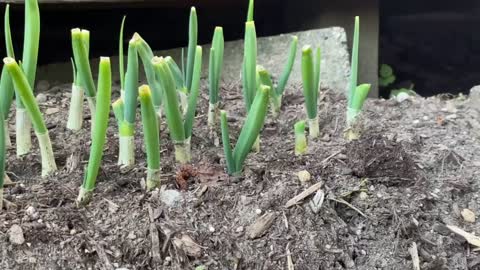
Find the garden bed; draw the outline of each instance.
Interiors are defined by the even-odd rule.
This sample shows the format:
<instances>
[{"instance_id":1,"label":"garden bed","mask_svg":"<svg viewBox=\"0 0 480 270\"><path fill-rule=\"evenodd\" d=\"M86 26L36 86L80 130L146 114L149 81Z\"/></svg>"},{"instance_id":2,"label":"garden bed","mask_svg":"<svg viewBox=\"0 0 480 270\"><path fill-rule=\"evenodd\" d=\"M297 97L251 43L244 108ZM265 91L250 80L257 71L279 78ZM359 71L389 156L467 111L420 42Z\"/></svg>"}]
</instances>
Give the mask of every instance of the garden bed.
<instances>
[{"instance_id":1,"label":"garden bed","mask_svg":"<svg viewBox=\"0 0 480 270\"><path fill-rule=\"evenodd\" d=\"M69 100L70 84L49 89L40 104L48 125L59 169L57 174L47 179L40 179L40 157L37 150L31 155L18 159L10 149L6 170L16 185L5 188L8 209L0 213L0 269L191 269L203 265L207 269L287 269L289 259L297 269L413 269L409 248L414 241L417 245L422 269L477 269L480 265L476 251L462 238L453 234L445 225L455 225L470 233L478 229L478 222L467 223L460 213L465 207L479 214L478 179L480 168L480 146L468 121L471 117L464 100L439 97L417 98L399 103L393 100L370 100L366 102L364 115L365 133L360 141L346 142L343 137L346 99L334 90L322 89L319 115L322 138L309 143L309 154L298 158L293 154L294 142L293 124L304 117L303 99L300 86L287 88L281 116L276 122L269 117L261 136L261 152L248 156L244 177L234 178L226 175L222 147L213 145L207 126L208 91L203 86L192 139L192 166L177 167L165 123L161 125L161 153L164 191L145 192L142 186L146 166L140 125L136 138L136 166L128 171L117 166L118 141L116 121L111 117L106 148L98 183L92 202L86 208L77 208L75 202L89 152L89 121L80 133L73 133L65 128ZM228 110L232 136L236 138L244 118L244 105L239 84L224 84L221 93L224 108ZM315 214L309 206L312 196L287 209L284 204L298 194L319 182L326 197L319 212ZM253 238L252 225L261 218L272 224ZM311 174L311 182L301 183L296 174L304 169ZM166 194L174 195L179 191L180 201L166 205Z\"/></svg>"}]
</instances>

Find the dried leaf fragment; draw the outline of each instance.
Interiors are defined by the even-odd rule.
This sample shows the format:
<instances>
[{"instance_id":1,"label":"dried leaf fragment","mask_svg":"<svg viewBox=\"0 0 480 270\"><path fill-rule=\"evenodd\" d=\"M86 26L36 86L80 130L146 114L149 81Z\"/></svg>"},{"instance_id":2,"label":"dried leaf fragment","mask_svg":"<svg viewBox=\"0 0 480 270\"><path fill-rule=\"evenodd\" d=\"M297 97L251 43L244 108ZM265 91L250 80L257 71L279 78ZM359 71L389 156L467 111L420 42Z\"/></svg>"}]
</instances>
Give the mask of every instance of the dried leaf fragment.
<instances>
[{"instance_id":1,"label":"dried leaf fragment","mask_svg":"<svg viewBox=\"0 0 480 270\"><path fill-rule=\"evenodd\" d=\"M247 237L251 239L255 239L260 237L263 236L273 223L276 217L276 214L272 212L265 214L258 218L256 220L253 224L248 227L246 233Z\"/></svg>"}]
</instances>

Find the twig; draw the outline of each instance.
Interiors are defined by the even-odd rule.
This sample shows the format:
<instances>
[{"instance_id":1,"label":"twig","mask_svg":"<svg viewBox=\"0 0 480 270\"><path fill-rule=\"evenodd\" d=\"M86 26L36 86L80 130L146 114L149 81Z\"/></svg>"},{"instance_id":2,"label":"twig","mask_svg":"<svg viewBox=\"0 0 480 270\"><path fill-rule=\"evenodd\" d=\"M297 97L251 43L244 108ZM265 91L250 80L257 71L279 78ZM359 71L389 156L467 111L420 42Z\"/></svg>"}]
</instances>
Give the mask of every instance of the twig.
<instances>
[{"instance_id":1,"label":"twig","mask_svg":"<svg viewBox=\"0 0 480 270\"><path fill-rule=\"evenodd\" d=\"M291 206L295 205L307 197L315 192L322 187L323 183L324 182L320 182L313 185L304 191L297 195L293 198L288 201L285 206L287 208L291 207Z\"/></svg>"},{"instance_id":2,"label":"twig","mask_svg":"<svg viewBox=\"0 0 480 270\"><path fill-rule=\"evenodd\" d=\"M331 200L336 202L341 203L349 207L353 210L355 211L364 217L368 219L370 218L357 208L351 204L342 199L328 198Z\"/></svg>"},{"instance_id":3,"label":"twig","mask_svg":"<svg viewBox=\"0 0 480 270\"><path fill-rule=\"evenodd\" d=\"M413 242L411 246L408 250L412 258L413 268L415 270L420 270L420 264L418 252L417 246L415 242Z\"/></svg>"},{"instance_id":4,"label":"twig","mask_svg":"<svg viewBox=\"0 0 480 270\"><path fill-rule=\"evenodd\" d=\"M322 159L321 163L325 163L330 160L330 159L334 157L342 152L342 150L340 150L336 152L329 156L323 160Z\"/></svg>"}]
</instances>

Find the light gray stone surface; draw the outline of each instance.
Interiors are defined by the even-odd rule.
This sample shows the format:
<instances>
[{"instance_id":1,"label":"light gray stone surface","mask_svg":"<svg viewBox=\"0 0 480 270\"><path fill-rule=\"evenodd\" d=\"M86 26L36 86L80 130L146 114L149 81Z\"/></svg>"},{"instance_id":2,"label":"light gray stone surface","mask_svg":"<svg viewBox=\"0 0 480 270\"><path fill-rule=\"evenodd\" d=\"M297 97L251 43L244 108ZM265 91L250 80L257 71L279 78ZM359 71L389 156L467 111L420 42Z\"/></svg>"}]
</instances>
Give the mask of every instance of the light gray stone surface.
<instances>
[{"instance_id":1,"label":"light gray stone surface","mask_svg":"<svg viewBox=\"0 0 480 270\"><path fill-rule=\"evenodd\" d=\"M331 28L318 29L279 35L275 36L258 38L258 54L257 63L268 69L274 78L278 78L283 70L287 58L292 35L297 35L299 39L295 64L288 84L301 83L301 48L307 44L313 47L320 46L322 51L321 72L321 86L340 91L344 91L348 85L349 69L349 53L347 47L347 41L346 34L343 28L339 27L329 27ZM224 81L240 80L240 73L243 56L243 40L225 42L224 72L222 77ZM39 79L46 79L50 81L58 81L64 83L70 83L72 75L70 62L65 62L41 67L38 74ZM181 52L181 48L170 50L154 52L156 55L163 56L171 55L180 65ZM208 69L208 53L211 45L203 45L203 77L206 78ZM112 68L113 72L113 78L118 80L118 57L111 57ZM95 78L97 73L98 59L92 59L91 65ZM149 44L154 48L156 44Z\"/></svg>"}]
</instances>

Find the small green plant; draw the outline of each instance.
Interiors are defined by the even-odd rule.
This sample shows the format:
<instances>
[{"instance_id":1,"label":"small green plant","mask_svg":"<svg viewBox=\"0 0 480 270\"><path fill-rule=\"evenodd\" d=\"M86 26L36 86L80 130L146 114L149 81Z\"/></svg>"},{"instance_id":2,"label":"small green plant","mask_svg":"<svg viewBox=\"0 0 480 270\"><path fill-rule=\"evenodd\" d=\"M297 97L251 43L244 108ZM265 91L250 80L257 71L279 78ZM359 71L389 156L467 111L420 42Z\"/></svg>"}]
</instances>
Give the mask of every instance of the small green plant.
<instances>
[{"instance_id":1,"label":"small green plant","mask_svg":"<svg viewBox=\"0 0 480 270\"><path fill-rule=\"evenodd\" d=\"M359 37L359 18L357 15L355 18L354 36L352 48L351 75L350 80L349 91L347 99L347 115L346 119L347 125L347 129L345 133L346 140L353 140L359 138L361 132L356 124L356 121L362 109L371 87L371 84L362 84L357 86L358 77L358 59Z\"/></svg>"},{"instance_id":2,"label":"small green plant","mask_svg":"<svg viewBox=\"0 0 480 270\"><path fill-rule=\"evenodd\" d=\"M90 150L90 154L86 172L82 186L80 188L79 194L77 198L77 204L80 205L87 204L90 200L93 194L103 154L103 149L106 139L106 133L108 126L110 108L111 88L111 72L110 59L107 57L101 57L99 67L98 86L97 84L98 92L96 98L96 112L94 128L92 132L92 144Z\"/></svg>"},{"instance_id":3,"label":"small green plant","mask_svg":"<svg viewBox=\"0 0 480 270\"><path fill-rule=\"evenodd\" d=\"M185 79L186 85L186 89L188 89L188 93L190 93L192 86L194 74L194 68L196 56L195 55L197 50L198 30L198 26L197 15L195 7L191 7L190 15L189 20L189 27L188 36L189 38L187 50L187 61Z\"/></svg>"},{"instance_id":4,"label":"small green plant","mask_svg":"<svg viewBox=\"0 0 480 270\"><path fill-rule=\"evenodd\" d=\"M127 16L123 16L122 21L120 26L119 39L119 68L120 86L121 86L120 90L121 98L125 97L124 96L125 82L125 75L124 54L124 28L126 17Z\"/></svg>"},{"instance_id":5,"label":"small green plant","mask_svg":"<svg viewBox=\"0 0 480 270\"><path fill-rule=\"evenodd\" d=\"M280 113L283 94L294 64L296 54L297 50L298 38L297 36L292 36L292 41L290 45L289 55L283 71L278 82L277 87L274 87L272 81L271 76L267 70L261 66L257 66L257 82L259 79L261 83L268 86L272 88L271 95L271 109L273 117L276 118L278 117Z\"/></svg>"},{"instance_id":6,"label":"small green plant","mask_svg":"<svg viewBox=\"0 0 480 270\"><path fill-rule=\"evenodd\" d=\"M33 123L34 128L39 144L42 163L42 177L45 177L57 170L50 139L44 120L32 91L27 77L17 63L13 58L8 57L3 59L3 61L11 77L18 95L17 98L21 98L23 104L29 116Z\"/></svg>"},{"instance_id":7,"label":"small green plant","mask_svg":"<svg viewBox=\"0 0 480 270\"><path fill-rule=\"evenodd\" d=\"M161 183L160 156L159 128L155 110L153 104L151 92L148 85L142 85L139 89L139 97L141 105L141 111L143 127L144 139L145 147L147 155L147 170L146 187L149 191L155 188L160 187Z\"/></svg>"},{"instance_id":8,"label":"small green plant","mask_svg":"<svg viewBox=\"0 0 480 270\"><path fill-rule=\"evenodd\" d=\"M318 96L320 80L320 67L321 53L320 48L317 48L315 57L314 59L312 47L308 45L302 49L302 70L303 92L305 99L305 107L307 114L309 129L309 134L310 138L317 138L320 134L319 130L318 107Z\"/></svg>"},{"instance_id":9,"label":"small green plant","mask_svg":"<svg viewBox=\"0 0 480 270\"><path fill-rule=\"evenodd\" d=\"M295 155L298 156L303 155L307 153L307 146L308 148L305 132L305 121L302 120L295 123L294 127L295 141Z\"/></svg>"},{"instance_id":10,"label":"small green plant","mask_svg":"<svg viewBox=\"0 0 480 270\"><path fill-rule=\"evenodd\" d=\"M382 87L387 87L396 81L396 77L393 72L393 70L390 66L386 64L382 64L380 67L379 74L379 85Z\"/></svg>"},{"instance_id":11,"label":"small green plant","mask_svg":"<svg viewBox=\"0 0 480 270\"><path fill-rule=\"evenodd\" d=\"M78 83L77 92L72 93L72 106L83 109L83 98L79 97L84 93L88 103L92 118L91 122L92 128L95 121L95 99L96 91L89 60L89 53L90 31L83 29L75 28L71 30L72 47L74 56L74 61L76 69L76 80ZM81 119L78 115L83 112L76 111L77 116L71 117L74 119ZM74 95L79 95L74 99ZM73 103L75 100L76 104Z\"/></svg>"},{"instance_id":12,"label":"small green plant","mask_svg":"<svg viewBox=\"0 0 480 270\"><path fill-rule=\"evenodd\" d=\"M208 121L208 126L213 130L219 121L219 111L218 107L219 103L219 91L222 69L223 65L224 49L224 40L223 31L222 27L216 27L214 33L212 42L212 46L210 50L209 65L209 98Z\"/></svg>"},{"instance_id":13,"label":"small green plant","mask_svg":"<svg viewBox=\"0 0 480 270\"><path fill-rule=\"evenodd\" d=\"M170 132L170 136L175 146L175 155L177 162L183 164L187 163L191 160L190 143L192 132L192 128L196 110L197 100L199 93L202 59L202 48L198 45L196 49L191 89L188 98L188 104L186 113L183 118L180 109L180 103L177 96L176 85L174 77L166 58L154 57L152 61L157 75L161 80L163 92L163 104L168 126Z\"/></svg>"},{"instance_id":14,"label":"small green plant","mask_svg":"<svg viewBox=\"0 0 480 270\"><path fill-rule=\"evenodd\" d=\"M137 48L138 54L142 62L149 87L150 87L154 105L155 110L159 119L161 118L161 114L162 94L161 85L159 79L155 74L155 71L151 61L154 56L153 52L151 48L147 42L137 33L134 34L134 39L138 40Z\"/></svg>"},{"instance_id":15,"label":"small green plant","mask_svg":"<svg viewBox=\"0 0 480 270\"><path fill-rule=\"evenodd\" d=\"M0 104L3 111L5 144L8 149L12 146L9 133L10 134L9 130L8 119L9 110L10 110L14 95L14 90L13 83L9 74L5 66L2 69L0 81ZM8 3L5 10L4 23L5 43L6 45L7 55L14 58L14 53L12 41L10 28L9 9Z\"/></svg>"},{"instance_id":16,"label":"small green plant","mask_svg":"<svg viewBox=\"0 0 480 270\"><path fill-rule=\"evenodd\" d=\"M125 79L125 92L122 104L123 106L123 115L116 114L119 125L119 157L118 164L122 166L132 166L135 162L135 145L134 141L135 125L136 113L138 94L138 80L139 76L138 71L138 56L137 47L140 42L135 34L130 41L129 40L127 69ZM118 110L114 104L114 111Z\"/></svg>"},{"instance_id":17,"label":"small green plant","mask_svg":"<svg viewBox=\"0 0 480 270\"><path fill-rule=\"evenodd\" d=\"M263 126L268 108L269 97L271 89L268 86L262 85L256 95L252 104L233 151L230 144L229 131L227 120L227 112L222 110L221 113L221 122L222 140L227 166L227 172L231 175L235 176L240 175L243 169L244 162L247 156L258 137Z\"/></svg>"},{"instance_id":18,"label":"small green plant","mask_svg":"<svg viewBox=\"0 0 480 270\"><path fill-rule=\"evenodd\" d=\"M37 0L26 0L25 5L24 41L23 46L22 68L29 84L31 92L33 91L35 82L39 46L40 30L40 14ZM17 155L21 156L29 153L31 149L31 128L32 124L21 98L16 98L16 143ZM8 57L14 58L13 52L8 52L8 49L7 52ZM15 96L19 96L18 91Z\"/></svg>"},{"instance_id":19,"label":"small green plant","mask_svg":"<svg viewBox=\"0 0 480 270\"><path fill-rule=\"evenodd\" d=\"M68 117L67 124L66 128L73 131L77 131L81 130L83 123L83 108L84 92L83 88L79 84L76 67L73 59L71 59L73 79L71 90L72 92L71 97Z\"/></svg>"}]
</instances>

